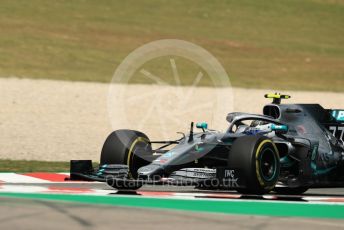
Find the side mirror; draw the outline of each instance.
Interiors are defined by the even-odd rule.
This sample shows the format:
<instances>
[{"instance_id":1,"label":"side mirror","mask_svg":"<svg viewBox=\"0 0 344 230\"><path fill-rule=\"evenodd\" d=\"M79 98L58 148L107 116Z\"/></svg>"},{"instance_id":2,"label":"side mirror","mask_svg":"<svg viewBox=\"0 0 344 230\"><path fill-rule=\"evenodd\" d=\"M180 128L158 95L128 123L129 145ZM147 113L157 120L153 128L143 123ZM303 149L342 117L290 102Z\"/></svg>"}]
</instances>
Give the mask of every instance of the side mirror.
<instances>
[{"instance_id":1,"label":"side mirror","mask_svg":"<svg viewBox=\"0 0 344 230\"><path fill-rule=\"evenodd\" d=\"M272 126L271 124L271 130L274 131L278 134L285 134L287 133L289 129L287 125L277 125L273 124Z\"/></svg>"},{"instance_id":2,"label":"side mirror","mask_svg":"<svg viewBox=\"0 0 344 230\"><path fill-rule=\"evenodd\" d=\"M208 128L208 124L205 122L198 122L196 125L196 127L203 130L203 131Z\"/></svg>"}]
</instances>

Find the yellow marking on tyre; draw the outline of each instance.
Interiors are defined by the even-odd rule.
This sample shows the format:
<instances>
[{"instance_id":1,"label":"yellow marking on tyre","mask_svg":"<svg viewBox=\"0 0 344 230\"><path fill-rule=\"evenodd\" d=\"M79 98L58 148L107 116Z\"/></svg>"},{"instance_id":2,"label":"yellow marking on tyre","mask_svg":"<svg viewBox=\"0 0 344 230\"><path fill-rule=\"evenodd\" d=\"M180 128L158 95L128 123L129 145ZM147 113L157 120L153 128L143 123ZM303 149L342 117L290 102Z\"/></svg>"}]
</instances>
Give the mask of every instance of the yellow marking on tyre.
<instances>
[{"instance_id":1,"label":"yellow marking on tyre","mask_svg":"<svg viewBox=\"0 0 344 230\"><path fill-rule=\"evenodd\" d=\"M260 170L259 163L258 158L259 160L259 155L261 152L262 147L267 143L271 143L279 158L279 153L277 148L275 144L270 140L263 140L259 145L256 152L256 173L259 184L265 188L270 189L275 186L271 186L267 187L262 179L261 175L260 174Z\"/></svg>"},{"instance_id":2,"label":"yellow marking on tyre","mask_svg":"<svg viewBox=\"0 0 344 230\"><path fill-rule=\"evenodd\" d=\"M129 168L129 177L132 177L130 170L130 163L132 155L132 152L135 146L138 142L142 142L147 143L149 142L148 139L147 139L143 137L140 137L136 138L134 142L131 145L129 149L127 160L127 164Z\"/></svg>"}]
</instances>

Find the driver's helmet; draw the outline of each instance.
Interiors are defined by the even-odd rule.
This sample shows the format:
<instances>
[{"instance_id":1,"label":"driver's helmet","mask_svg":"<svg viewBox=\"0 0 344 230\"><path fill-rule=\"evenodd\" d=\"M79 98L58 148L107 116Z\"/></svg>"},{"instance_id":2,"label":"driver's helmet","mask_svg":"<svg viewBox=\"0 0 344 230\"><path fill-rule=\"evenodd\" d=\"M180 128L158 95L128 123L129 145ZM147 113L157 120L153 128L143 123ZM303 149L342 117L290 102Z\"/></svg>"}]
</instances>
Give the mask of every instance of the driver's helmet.
<instances>
[{"instance_id":1,"label":"driver's helmet","mask_svg":"<svg viewBox=\"0 0 344 230\"><path fill-rule=\"evenodd\" d=\"M259 133L266 133L271 132L271 123L269 123L265 121L257 120L255 120L251 122L250 126L246 125L240 125L237 130L236 133L243 133L249 135L255 135Z\"/></svg>"},{"instance_id":2,"label":"driver's helmet","mask_svg":"<svg viewBox=\"0 0 344 230\"><path fill-rule=\"evenodd\" d=\"M265 121L257 120L255 120L251 122L250 127L254 127L263 126L268 124L271 124Z\"/></svg>"},{"instance_id":3,"label":"driver's helmet","mask_svg":"<svg viewBox=\"0 0 344 230\"><path fill-rule=\"evenodd\" d=\"M267 133L271 132L271 123L265 122L267 121L254 120L250 125L250 126L246 128L246 129L243 133L247 134L248 135L255 135L259 133Z\"/></svg>"}]
</instances>

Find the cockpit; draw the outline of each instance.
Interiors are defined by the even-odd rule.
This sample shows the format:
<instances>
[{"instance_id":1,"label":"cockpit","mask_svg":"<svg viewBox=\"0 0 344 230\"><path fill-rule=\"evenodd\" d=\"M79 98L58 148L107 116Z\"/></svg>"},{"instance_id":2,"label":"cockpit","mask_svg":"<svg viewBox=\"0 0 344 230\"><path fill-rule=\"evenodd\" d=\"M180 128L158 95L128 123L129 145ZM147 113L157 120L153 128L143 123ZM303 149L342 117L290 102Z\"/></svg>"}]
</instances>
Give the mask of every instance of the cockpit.
<instances>
[{"instance_id":1,"label":"cockpit","mask_svg":"<svg viewBox=\"0 0 344 230\"><path fill-rule=\"evenodd\" d=\"M240 133L248 135L255 135L259 133L269 133L273 131L283 131L287 132L288 131L288 127L286 125L282 124L274 119L270 117L262 115L258 115L241 113L231 113L227 115L227 120L230 124L229 127L227 131L229 133Z\"/></svg>"}]
</instances>

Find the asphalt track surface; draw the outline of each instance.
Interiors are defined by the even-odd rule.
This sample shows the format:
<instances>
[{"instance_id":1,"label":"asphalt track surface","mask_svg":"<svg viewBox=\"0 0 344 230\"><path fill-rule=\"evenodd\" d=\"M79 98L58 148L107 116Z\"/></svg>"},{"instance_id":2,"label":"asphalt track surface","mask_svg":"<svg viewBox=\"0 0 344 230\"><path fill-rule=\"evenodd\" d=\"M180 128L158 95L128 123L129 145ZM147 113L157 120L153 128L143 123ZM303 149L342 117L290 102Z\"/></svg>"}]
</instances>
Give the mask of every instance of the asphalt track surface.
<instances>
[{"instance_id":1,"label":"asphalt track surface","mask_svg":"<svg viewBox=\"0 0 344 230\"><path fill-rule=\"evenodd\" d=\"M42 200L28 200L4 198L0 198L0 229L49 229L53 230L70 229L142 229L164 229L168 230L173 229L251 229L309 229L343 229L344 223L342 220L291 218L257 216L231 215L204 213L185 212L164 210L156 210L135 208L117 207L101 205L93 205L74 203L53 202Z\"/></svg>"},{"instance_id":2,"label":"asphalt track surface","mask_svg":"<svg viewBox=\"0 0 344 230\"><path fill-rule=\"evenodd\" d=\"M339 218L315 218L293 217L280 217L253 215L226 214L206 212L184 211L164 209L129 207L122 207L114 205L98 204L92 204L77 202L67 202L62 200L36 199L35 198L25 199L17 197L0 196L0 229L108 229L175 229L179 228L190 229L289 229L344 229L344 219ZM344 197L344 189L312 189L305 194L308 196L323 196ZM181 192L196 192L192 187L156 187L146 186L140 190L156 192L162 191ZM79 184L79 188L110 189L105 185L101 184ZM132 197L137 200L138 195L119 195L109 189L110 198ZM76 187L72 184L56 184L56 186L65 187ZM274 201L261 201L266 205ZM24 188L28 184L22 184ZM227 204L230 205L236 202Z\"/></svg>"}]
</instances>

